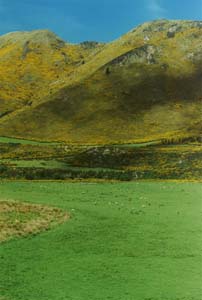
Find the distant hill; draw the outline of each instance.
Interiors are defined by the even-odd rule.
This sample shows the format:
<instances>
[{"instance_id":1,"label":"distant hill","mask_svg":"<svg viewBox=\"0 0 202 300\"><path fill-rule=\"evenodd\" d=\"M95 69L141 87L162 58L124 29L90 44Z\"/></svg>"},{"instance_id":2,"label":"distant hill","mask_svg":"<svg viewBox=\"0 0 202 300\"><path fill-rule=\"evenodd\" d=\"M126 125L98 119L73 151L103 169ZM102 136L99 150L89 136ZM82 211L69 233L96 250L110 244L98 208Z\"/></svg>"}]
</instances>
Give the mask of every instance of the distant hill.
<instances>
[{"instance_id":1,"label":"distant hill","mask_svg":"<svg viewBox=\"0 0 202 300\"><path fill-rule=\"evenodd\" d=\"M0 37L0 135L33 139L66 141L72 143L117 143L136 142L163 139L174 139L179 140L189 137L197 137L201 135L202 125L202 22L196 21L173 21L162 20L142 24L117 40L107 44L88 41L77 45L64 42L53 33L46 30L27 32L15 32Z\"/></svg>"}]
</instances>

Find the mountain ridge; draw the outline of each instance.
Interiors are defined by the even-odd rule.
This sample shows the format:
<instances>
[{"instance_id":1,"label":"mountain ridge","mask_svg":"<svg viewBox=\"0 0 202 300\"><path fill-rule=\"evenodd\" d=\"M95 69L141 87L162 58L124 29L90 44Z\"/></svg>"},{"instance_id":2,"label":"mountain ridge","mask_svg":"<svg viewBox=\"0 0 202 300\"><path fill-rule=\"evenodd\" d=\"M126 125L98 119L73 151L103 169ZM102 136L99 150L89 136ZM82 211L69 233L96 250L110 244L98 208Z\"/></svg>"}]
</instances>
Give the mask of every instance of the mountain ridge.
<instances>
[{"instance_id":1,"label":"mountain ridge","mask_svg":"<svg viewBox=\"0 0 202 300\"><path fill-rule=\"evenodd\" d=\"M13 100L13 94L10 99L0 96L0 133L17 137L50 140L62 140L71 143L90 143L127 142L176 137L181 138L185 136L200 135L201 131L202 71L202 21L174 21L160 20L141 25L116 40L106 44L95 42L85 42L78 44L61 44L61 48L53 47L50 52L41 42L42 49L36 52L29 48L23 57L16 56L24 68L30 67L27 75L38 75L31 80L32 85L25 86L24 79L18 80L27 88L28 94L22 99ZM0 80L2 59L0 37ZM46 78L51 69L52 75ZM25 68L21 73L25 77ZM15 50L8 51L9 55ZM15 74L19 74L18 67Z\"/></svg>"}]
</instances>

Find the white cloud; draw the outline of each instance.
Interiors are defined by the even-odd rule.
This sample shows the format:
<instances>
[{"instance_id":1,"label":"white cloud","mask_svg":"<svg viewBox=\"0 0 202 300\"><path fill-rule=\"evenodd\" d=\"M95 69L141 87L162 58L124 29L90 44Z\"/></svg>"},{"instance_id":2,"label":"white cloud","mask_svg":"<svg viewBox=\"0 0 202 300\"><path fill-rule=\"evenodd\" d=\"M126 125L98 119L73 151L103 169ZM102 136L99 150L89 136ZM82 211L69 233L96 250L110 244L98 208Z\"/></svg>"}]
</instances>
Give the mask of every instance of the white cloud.
<instances>
[{"instance_id":1,"label":"white cloud","mask_svg":"<svg viewBox=\"0 0 202 300\"><path fill-rule=\"evenodd\" d=\"M150 13L153 16L151 17L157 18L161 18L165 17L166 13L166 10L162 5L159 0L147 0L147 8Z\"/></svg>"}]
</instances>

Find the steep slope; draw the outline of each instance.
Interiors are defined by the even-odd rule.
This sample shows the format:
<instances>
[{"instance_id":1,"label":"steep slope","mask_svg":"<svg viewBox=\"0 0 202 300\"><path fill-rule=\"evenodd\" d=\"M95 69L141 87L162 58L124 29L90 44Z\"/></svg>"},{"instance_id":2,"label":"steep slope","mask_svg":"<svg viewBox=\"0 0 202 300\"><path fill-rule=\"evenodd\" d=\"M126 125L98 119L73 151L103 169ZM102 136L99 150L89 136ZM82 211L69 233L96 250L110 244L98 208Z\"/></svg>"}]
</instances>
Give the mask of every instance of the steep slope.
<instances>
[{"instance_id":1,"label":"steep slope","mask_svg":"<svg viewBox=\"0 0 202 300\"><path fill-rule=\"evenodd\" d=\"M73 45L64 45L69 49L75 46L72 56L72 63L68 65L69 70L60 69L62 79L50 96L50 80L42 89L40 96L42 100L31 106L21 110L9 118L2 118L0 125L0 134L37 139L52 140L64 140L70 142L87 143L131 142L170 138L181 139L185 137L200 136L202 127L202 22L182 21L169 21L163 20L144 24L136 28L117 40L106 45L95 44ZM87 51L86 60L75 67L74 63L83 50ZM92 55L88 52L91 47L96 47ZM43 73L41 78L48 76ZM69 76L64 76L65 71ZM54 76L58 73L54 70ZM39 81L35 78L34 83ZM47 50L42 55L46 55Z\"/></svg>"},{"instance_id":2,"label":"steep slope","mask_svg":"<svg viewBox=\"0 0 202 300\"><path fill-rule=\"evenodd\" d=\"M45 97L58 90L63 84L63 83L73 71L87 60L89 56L103 45L96 43L92 44L86 43L79 45L67 44L53 33L47 30L36 30L38 31L24 32L13 32L0 37L0 80L1 84L0 95L0 117L11 113L17 109L28 106L28 107L39 103Z\"/></svg>"}]
</instances>

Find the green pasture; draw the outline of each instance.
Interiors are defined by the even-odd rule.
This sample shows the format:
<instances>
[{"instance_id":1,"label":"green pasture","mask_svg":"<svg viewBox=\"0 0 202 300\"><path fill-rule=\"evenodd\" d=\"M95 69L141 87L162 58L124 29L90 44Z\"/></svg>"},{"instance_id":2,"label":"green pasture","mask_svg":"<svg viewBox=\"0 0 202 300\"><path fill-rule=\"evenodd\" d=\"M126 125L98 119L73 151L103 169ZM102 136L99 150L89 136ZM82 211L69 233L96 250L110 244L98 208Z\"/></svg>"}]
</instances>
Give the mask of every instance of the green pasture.
<instances>
[{"instance_id":1,"label":"green pasture","mask_svg":"<svg viewBox=\"0 0 202 300\"><path fill-rule=\"evenodd\" d=\"M11 300L135 300L202 300L202 294L202 191L202 183L146 182L116 183L94 183L40 182L9 182L1 181L0 186L0 198L43 204L58 207L71 214L71 219L64 224L44 233L10 241L0 245L0 298Z\"/></svg>"}]
</instances>

